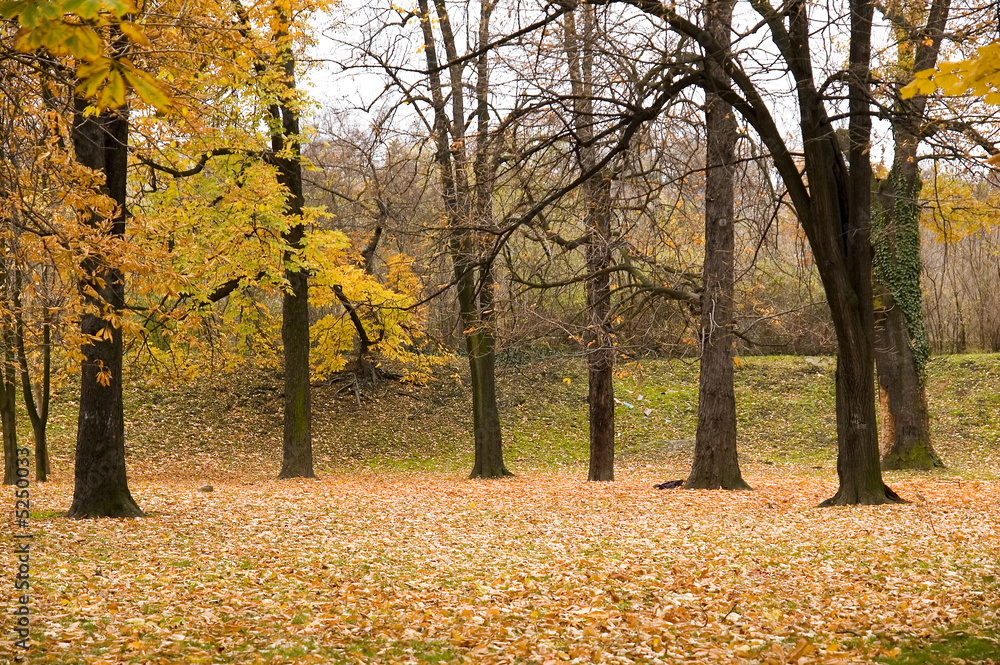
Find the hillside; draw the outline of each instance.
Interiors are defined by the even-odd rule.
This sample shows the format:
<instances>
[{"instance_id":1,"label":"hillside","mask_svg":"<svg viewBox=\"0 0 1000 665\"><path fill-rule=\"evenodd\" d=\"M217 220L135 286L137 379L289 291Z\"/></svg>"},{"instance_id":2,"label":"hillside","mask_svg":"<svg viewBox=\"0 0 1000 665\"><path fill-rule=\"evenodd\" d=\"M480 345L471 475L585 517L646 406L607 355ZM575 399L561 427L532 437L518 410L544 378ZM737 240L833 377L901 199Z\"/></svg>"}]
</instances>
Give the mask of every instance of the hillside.
<instances>
[{"instance_id":1,"label":"hillside","mask_svg":"<svg viewBox=\"0 0 1000 665\"><path fill-rule=\"evenodd\" d=\"M281 429L281 383L276 372L251 368L189 385L133 378L126 390L126 422L131 477L167 474L196 482L277 475L280 461ZM434 380L420 386L390 380L358 391L343 383L321 382L314 385L314 444L317 472L323 475L363 469L464 472L471 468L472 441L467 366L459 359L438 369ZM832 357L743 357L736 373L740 450L745 468L761 465L817 476L835 477L835 435ZM499 395L508 467L516 473L575 469L587 473L586 369L577 358L552 358L499 366ZM697 363L681 360L647 360L620 366L616 383L619 466L661 467L671 477L686 474L696 424ZM1000 355L967 355L935 357L928 368L928 391L936 448L950 469L943 473L978 478L1000 478ZM50 430L54 472L60 477L71 474L76 415L72 401L64 398L56 402Z\"/></svg>"}]
</instances>

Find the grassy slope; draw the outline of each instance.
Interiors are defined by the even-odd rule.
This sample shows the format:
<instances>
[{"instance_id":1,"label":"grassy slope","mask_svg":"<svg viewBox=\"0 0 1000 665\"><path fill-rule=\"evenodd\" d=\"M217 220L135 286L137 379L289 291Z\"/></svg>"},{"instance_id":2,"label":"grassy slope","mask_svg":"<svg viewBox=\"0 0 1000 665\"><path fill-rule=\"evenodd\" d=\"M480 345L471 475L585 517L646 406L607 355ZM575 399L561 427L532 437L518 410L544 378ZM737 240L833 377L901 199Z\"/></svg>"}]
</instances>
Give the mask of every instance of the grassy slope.
<instances>
[{"instance_id":1,"label":"grassy slope","mask_svg":"<svg viewBox=\"0 0 1000 665\"><path fill-rule=\"evenodd\" d=\"M192 476L192 480L276 474L280 463L281 419L280 383L273 372L249 371L242 374L211 378L195 385L159 385L133 380L127 389L127 438L131 473ZM426 387L387 382L359 395L327 384L317 385L314 395L314 436L318 472L331 473L362 469L461 471L471 468L470 394L463 364L457 360ZM833 405L833 360L829 358L753 357L743 359L737 372L740 448L745 467L760 464L821 476L835 475L835 427ZM556 359L499 368L499 391L508 466L516 473L574 468L585 474L587 453L586 370L576 359ZM616 383L619 463L625 465L654 465L679 478L686 472L696 423L697 365L688 362L655 360L621 366ZM936 447L953 474L977 478L1000 478L1000 355L936 357L929 366L928 384ZM71 474L75 413L72 401L58 400L50 423L55 474Z\"/></svg>"}]
</instances>

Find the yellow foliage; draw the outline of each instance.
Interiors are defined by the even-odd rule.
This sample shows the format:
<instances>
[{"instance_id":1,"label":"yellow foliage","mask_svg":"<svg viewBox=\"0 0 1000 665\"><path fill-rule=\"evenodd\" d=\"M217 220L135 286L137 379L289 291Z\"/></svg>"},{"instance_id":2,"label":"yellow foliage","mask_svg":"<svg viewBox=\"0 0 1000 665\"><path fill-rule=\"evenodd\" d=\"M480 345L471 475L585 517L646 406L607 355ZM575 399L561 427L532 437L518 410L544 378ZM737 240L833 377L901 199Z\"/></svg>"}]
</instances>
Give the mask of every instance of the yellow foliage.
<instances>
[{"instance_id":1,"label":"yellow foliage","mask_svg":"<svg viewBox=\"0 0 1000 665\"><path fill-rule=\"evenodd\" d=\"M58 57L70 57L78 61L76 92L92 100L101 109L120 107L126 103L125 82L131 85L140 99L164 112L171 105L164 85L147 73L136 69L126 57L105 55L105 27L114 26L134 45L152 47L151 42L141 25L125 18L139 12L132 0L17 0L0 2L0 18L17 20L19 25L14 41L15 48L23 53L47 52Z\"/></svg>"},{"instance_id":2,"label":"yellow foliage","mask_svg":"<svg viewBox=\"0 0 1000 665\"><path fill-rule=\"evenodd\" d=\"M997 211L1000 207L1000 193L995 188L982 184L977 185L956 175L946 173L940 175L927 183L922 193L927 196L927 205L925 209L923 223L934 232L939 242L950 243L978 233L990 225L997 217Z\"/></svg>"},{"instance_id":3,"label":"yellow foliage","mask_svg":"<svg viewBox=\"0 0 1000 665\"><path fill-rule=\"evenodd\" d=\"M979 48L976 56L962 61L941 63L936 71L932 69L924 70L916 74L916 78L901 91L904 98L932 93L939 88L945 95L956 96L969 93L982 97L987 104L1000 105L1000 42L995 42Z\"/></svg>"}]
</instances>

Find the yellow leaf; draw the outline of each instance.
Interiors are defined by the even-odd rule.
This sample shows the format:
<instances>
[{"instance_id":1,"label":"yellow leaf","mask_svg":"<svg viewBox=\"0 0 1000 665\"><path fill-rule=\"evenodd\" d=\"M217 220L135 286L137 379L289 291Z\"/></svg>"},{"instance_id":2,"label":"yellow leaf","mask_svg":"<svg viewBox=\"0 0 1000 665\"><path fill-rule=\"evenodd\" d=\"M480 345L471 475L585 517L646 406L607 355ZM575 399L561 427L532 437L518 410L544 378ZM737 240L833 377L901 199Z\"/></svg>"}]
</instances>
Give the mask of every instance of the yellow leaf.
<instances>
[{"instance_id":1,"label":"yellow leaf","mask_svg":"<svg viewBox=\"0 0 1000 665\"><path fill-rule=\"evenodd\" d=\"M147 73L126 65L123 71L125 78L142 100L152 105L162 112L168 111L171 105L170 100L160 83L153 77Z\"/></svg>"},{"instance_id":2,"label":"yellow leaf","mask_svg":"<svg viewBox=\"0 0 1000 665\"><path fill-rule=\"evenodd\" d=\"M120 72L116 71L112 71L108 76L105 84L97 97L97 103L100 108L117 108L123 106L125 102L125 93L126 93L124 80Z\"/></svg>"},{"instance_id":3,"label":"yellow leaf","mask_svg":"<svg viewBox=\"0 0 1000 665\"><path fill-rule=\"evenodd\" d=\"M901 89L901 95L904 99L919 95L927 95L932 93L936 90L937 86L934 81L927 77L922 77L919 75L916 79Z\"/></svg>"},{"instance_id":4,"label":"yellow leaf","mask_svg":"<svg viewBox=\"0 0 1000 665\"><path fill-rule=\"evenodd\" d=\"M568 377L563 379L563 382L568 385L572 383L571 378Z\"/></svg>"},{"instance_id":5,"label":"yellow leaf","mask_svg":"<svg viewBox=\"0 0 1000 665\"><path fill-rule=\"evenodd\" d=\"M122 21L120 24L121 31L134 43L149 47L153 46L150 41L140 26L134 22L128 21Z\"/></svg>"},{"instance_id":6,"label":"yellow leaf","mask_svg":"<svg viewBox=\"0 0 1000 665\"><path fill-rule=\"evenodd\" d=\"M65 36L59 44L48 43L49 49L60 55L70 55L80 60L88 62L97 60L103 52L103 44L100 38L94 30L88 26L64 26Z\"/></svg>"},{"instance_id":7,"label":"yellow leaf","mask_svg":"<svg viewBox=\"0 0 1000 665\"><path fill-rule=\"evenodd\" d=\"M795 662L800 658L808 655L815 650L815 646L809 642L804 638L800 638L797 643L795 649L787 656L787 662Z\"/></svg>"}]
</instances>

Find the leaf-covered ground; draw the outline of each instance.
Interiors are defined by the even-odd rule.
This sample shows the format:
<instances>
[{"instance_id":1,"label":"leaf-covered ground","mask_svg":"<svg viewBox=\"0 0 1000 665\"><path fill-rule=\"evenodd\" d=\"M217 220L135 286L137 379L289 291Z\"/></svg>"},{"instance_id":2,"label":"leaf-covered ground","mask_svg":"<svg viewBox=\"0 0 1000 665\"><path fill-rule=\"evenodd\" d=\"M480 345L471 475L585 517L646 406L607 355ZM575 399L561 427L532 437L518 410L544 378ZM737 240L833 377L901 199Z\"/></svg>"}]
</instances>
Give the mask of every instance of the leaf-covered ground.
<instances>
[{"instance_id":1,"label":"leaf-covered ground","mask_svg":"<svg viewBox=\"0 0 1000 665\"><path fill-rule=\"evenodd\" d=\"M273 377L258 373L197 386L148 386L129 395L130 476L133 495L150 517L136 520L71 521L58 516L71 504L71 404L53 415L54 482L32 487L32 663L645 662L1000 663L1000 455L998 451L1000 360L982 356L934 360L928 382L938 448L950 468L944 472L891 474L888 479L910 505L827 509L814 507L835 492L831 365L827 359L748 359L738 373L744 477L757 489L739 493L652 489L652 484L686 475L689 440L693 435L696 369L685 363L655 363L627 368L618 381L620 458L616 483L585 483L585 373L571 361L505 367L501 387L509 465L519 477L500 481L467 481L467 390L447 376L426 388L389 383L357 393L318 386L316 443L321 479L278 482L279 402ZM0 640L0 663L13 657L13 637ZM14 593L6 583L5 636Z\"/></svg>"},{"instance_id":2,"label":"leaf-covered ground","mask_svg":"<svg viewBox=\"0 0 1000 665\"><path fill-rule=\"evenodd\" d=\"M894 485L915 504L877 508L820 509L813 506L835 490L830 480L749 472L755 491L739 493L650 489L662 474L634 469L614 484L589 484L565 475L530 475L502 481L474 482L454 475L360 473L308 481L259 480L219 484L208 494L189 481L138 481L133 492L151 516L140 520L69 521L46 513L68 503L72 486L61 482L34 489L39 510L31 562L35 577L32 663L303 662L754 662L866 662L878 657L900 656L947 633L980 639L1000 652L1000 483L995 481L913 480Z\"/></svg>"}]
</instances>

